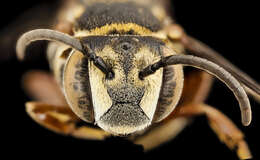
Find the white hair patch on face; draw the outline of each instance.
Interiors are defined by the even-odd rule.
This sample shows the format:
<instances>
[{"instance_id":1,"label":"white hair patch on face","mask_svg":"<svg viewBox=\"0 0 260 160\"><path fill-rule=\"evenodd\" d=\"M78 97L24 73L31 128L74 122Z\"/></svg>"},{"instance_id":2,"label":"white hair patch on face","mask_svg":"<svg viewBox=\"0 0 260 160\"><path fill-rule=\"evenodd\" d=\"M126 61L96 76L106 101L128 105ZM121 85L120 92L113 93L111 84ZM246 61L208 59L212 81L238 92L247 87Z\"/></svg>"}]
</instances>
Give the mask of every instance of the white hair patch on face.
<instances>
[{"instance_id":1,"label":"white hair patch on face","mask_svg":"<svg viewBox=\"0 0 260 160\"><path fill-rule=\"evenodd\" d=\"M96 121L99 120L102 115L108 111L108 110L112 105L112 101L110 97L107 92L107 88L106 88L104 83L105 79L105 76L103 72L101 72L92 62L90 63L89 64L89 76L91 89L92 97L92 101L94 110L95 118Z\"/></svg>"},{"instance_id":2,"label":"white hair patch on face","mask_svg":"<svg viewBox=\"0 0 260 160\"><path fill-rule=\"evenodd\" d=\"M157 104L159 98L162 82L163 73L163 69L159 69L158 71L151 75L145 78L144 80L140 81L139 80L139 85L143 85L145 87L145 91L141 101L140 104L140 106L144 112L149 118L151 121L153 118L154 114L156 110ZM143 47L136 55L136 62L138 63L134 64L137 66L141 64L143 65L139 68L144 68L144 67L157 61L160 60L160 56L155 54L152 52L151 52L149 48ZM131 73L134 74L139 74L139 70L135 70ZM139 75L134 75L134 77L137 77Z\"/></svg>"},{"instance_id":3,"label":"white hair patch on face","mask_svg":"<svg viewBox=\"0 0 260 160\"><path fill-rule=\"evenodd\" d=\"M162 81L162 77L163 69L161 69L152 75L146 78L145 79L146 86L145 93L140 103L140 105L143 110L150 119L153 119L154 114L156 110L157 105L160 93Z\"/></svg>"}]
</instances>

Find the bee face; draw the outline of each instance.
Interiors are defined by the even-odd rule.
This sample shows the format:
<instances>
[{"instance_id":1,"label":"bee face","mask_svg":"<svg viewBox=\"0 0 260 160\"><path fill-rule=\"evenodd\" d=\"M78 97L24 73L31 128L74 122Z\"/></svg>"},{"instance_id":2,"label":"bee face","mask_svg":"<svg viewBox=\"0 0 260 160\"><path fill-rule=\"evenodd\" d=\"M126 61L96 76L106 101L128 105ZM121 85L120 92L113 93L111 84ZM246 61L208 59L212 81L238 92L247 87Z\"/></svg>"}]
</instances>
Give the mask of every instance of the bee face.
<instances>
[{"instance_id":1,"label":"bee face","mask_svg":"<svg viewBox=\"0 0 260 160\"><path fill-rule=\"evenodd\" d=\"M108 79L105 74L101 71L91 62L86 61L87 65L85 69L88 73L87 77L89 82L85 81L85 83L89 83L90 90L86 90L89 96L91 96L95 121L100 127L109 132L118 135L126 135L143 129L151 124L156 108L161 88L163 73L163 69L159 70L154 74L142 80L139 77L139 72L146 67L154 62L158 61L161 57L159 44L163 43L155 39L146 38L135 36L113 36L105 37L107 36L99 37L93 36L93 37L82 38L82 43L90 44L90 47L95 51L96 55L102 58L109 67L113 70L114 76L112 79ZM78 111L84 119L86 119L82 111L77 107L73 111ZM68 98L76 95L72 93L72 95L67 97L68 101L75 101ZM84 56L80 56L78 60L81 61ZM69 67L70 63L69 62L65 68ZM84 85L80 83L73 83L76 84ZM65 76L65 82L68 83ZM65 84L65 92L67 85ZM78 63L74 63L75 66Z\"/></svg>"}]
</instances>

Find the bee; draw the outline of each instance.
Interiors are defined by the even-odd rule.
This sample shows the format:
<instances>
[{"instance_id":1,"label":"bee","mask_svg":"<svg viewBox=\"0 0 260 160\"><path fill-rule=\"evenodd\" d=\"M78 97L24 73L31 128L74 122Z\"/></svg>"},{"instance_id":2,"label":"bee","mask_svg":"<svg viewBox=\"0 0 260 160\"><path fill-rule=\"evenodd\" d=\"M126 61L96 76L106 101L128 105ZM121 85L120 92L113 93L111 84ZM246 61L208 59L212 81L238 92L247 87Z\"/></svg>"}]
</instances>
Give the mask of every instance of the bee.
<instances>
[{"instance_id":1,"label":"bee","mask_svg":"<svg viewBox=\"0 0 260 160\"><path fill-rule=\"evenodd\" d=\"M145 0L141 1L135 0L68 0L63 2L56 16L56 25L51 29L37 29L26 32L18 40L16 49L18 58L22 61L27 54L26 49L28 45L35 41L48 40L47 57L53 75L42 72L30 72L25 75L23 80L25 91L38 101L26 102L26 111L36 122L49 129L60 134L69 135L79 138L101 140L111 136L125 137L134 143L143 145L145 150L150 150L174 138L189 122L189 118L199 115L206 115L211 127L222 141L231 149L236 151L240 159L251 158L251 153L241 131L235 126L231 120L215 108L204 103L211 87L213 77L222 81L234 94L240 105L242 124L248 126L251 121L251 109L248 94L259 100L260 88L255 81L232 64L218 53L199 41L188 35L184 30L168 13L168 1ZM191 66L197 69L184 74L184 66ZM85 125L78 126L83 120Z\"/></svg>"}]
</instances>

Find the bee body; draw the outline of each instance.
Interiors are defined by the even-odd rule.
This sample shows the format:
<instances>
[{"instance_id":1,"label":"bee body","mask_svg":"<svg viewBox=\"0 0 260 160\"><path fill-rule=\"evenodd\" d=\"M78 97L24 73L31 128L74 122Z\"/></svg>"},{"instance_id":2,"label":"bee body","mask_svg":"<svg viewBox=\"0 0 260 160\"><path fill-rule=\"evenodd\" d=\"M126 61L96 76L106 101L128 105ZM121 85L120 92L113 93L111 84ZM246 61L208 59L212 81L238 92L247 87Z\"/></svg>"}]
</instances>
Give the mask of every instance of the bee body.
<instances>
[{"instance_id":1,"label":"bee body","mask_svg":"<svg viewBox=\"0 0 260 160\"><path fill-rule=\"evenodd\" d=\"M233 92L239 102L243 124L248 125L251 120L251 111L246 91L257 99L260 92L258 84L214 51L202 43L188 36L178 24L169 16L169 1L165 0L114 0L110 1L106 0L66 0L57 15L57 23L52 30L44 29L35 30L25 33L19 40L17 44L17 52L20 59L24 57L26 46L33 41L40 40L55 41L48 44L47 55L50 66L55 78L59 85L69 107L73 111L73 115L90 124L95 124L98 129L88 128L76 128L76 122L69 124L62 122L65 127L74 126L74 130L70 134L76 137L103 139L110 135L127 136L136 143L141 144L148 150L174 137L188 122L188 116L205 114L214 126L221 126L217 118L222 116L225 128L234 128L232 124L220 114L204 105L204 101L209 92L212 81L210 74L224 82ZM51 129L63 133L67 132L48 122L40 122L32 109L28 109L28 113L38 122ZM183 64L204 70L209 73L201 72L183 73ZM246 148L242 148L246 156L250 158L250 153ZM199 57L187 55L186 50L190 51ZM239 139L233 136L237 145L242 144ZM219 128L215 128L217 133L226 132ZM59 121L59 117L56 113L51 115ZM166 134L165 138L161 136L154 138L157 134ZM29 104L26 108L33 108L35 104ZM178 117L185 117L179 121ZM231 130L232 134L237 131ZM229 145L229 141L224 141ZM237 148L246 147L244 145ZM184 84L184 76L186 79Z\"/></svg>"}]
</instances>

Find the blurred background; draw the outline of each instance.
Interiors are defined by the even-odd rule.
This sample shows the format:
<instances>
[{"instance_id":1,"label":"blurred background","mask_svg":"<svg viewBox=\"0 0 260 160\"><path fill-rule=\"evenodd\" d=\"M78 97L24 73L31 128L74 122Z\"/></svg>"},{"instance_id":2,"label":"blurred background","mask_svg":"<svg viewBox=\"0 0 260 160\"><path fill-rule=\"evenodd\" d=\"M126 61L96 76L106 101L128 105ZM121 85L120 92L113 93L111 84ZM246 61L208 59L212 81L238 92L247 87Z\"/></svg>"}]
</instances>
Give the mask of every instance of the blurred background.
<instances>
[{"instance_id":1,"label":"blurred background","mask_svg":"<svg viewBox=\"0 0 260 160\"><path fill-rule=\"evenodd\" d=\"M199 117L189 126L174 140L146 154L142 153L142 148L119 138L112 138L103 142L80 140L55 134L38 125L26 114L24 104L25 102L31 100L23 92L20 81L23 74L30 69L39 69L48 70L47 62L44 56L36 57L25 62L18 62L14 56L14 50L7 53L3 48L4 43L1 39L1 43L0 57L4 57L5 60L0 61L0 76L1 122L1 143L4 147L3 154L10 150L13 154L7 154L10 156L18 155L22 158L35 158L39 157L50 158L60 158L60 156L72 156L86 159L93 156L100 157L104 155L108 157L118 157L123 154L126 157L141 157L147 159L151 159L158 156L164 158L169 157L172 159L183 159L192 157L203 159L237 159L236 153L231 151L223 144L218 139L208 125L205 117ZM259 14L256 3L247 1L239 2L235 0L213 0L209 1L205 0L198 0L194 1L186 0L173 0L172 5L176 19L184 28L186 32L209 45L260 83L258 50L259 42L259 27L255 24L259 19ZM245 134L248 143L255 158L256 159L260 158L259 150L260 146L259 139L260 127L256 122L260 123L260 105L253 100L251 100L253 115L253 121L249 127L243 127L240 121L240 113L238 104L231 91L219 81L215 81L207 103L214 106L231 118L234 122ZM1 13L1 17L0 36L10 32L10 28L6 26L11 23L25 11L38 5L52 3L54 0L20 1L10 1L3 1ZM22 25L21 21L16 26Z\"/></svg>"}]
</instances>

